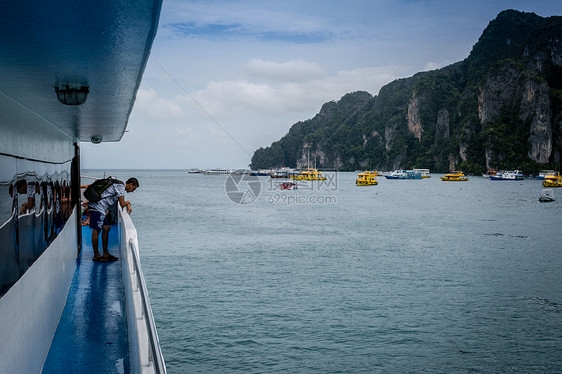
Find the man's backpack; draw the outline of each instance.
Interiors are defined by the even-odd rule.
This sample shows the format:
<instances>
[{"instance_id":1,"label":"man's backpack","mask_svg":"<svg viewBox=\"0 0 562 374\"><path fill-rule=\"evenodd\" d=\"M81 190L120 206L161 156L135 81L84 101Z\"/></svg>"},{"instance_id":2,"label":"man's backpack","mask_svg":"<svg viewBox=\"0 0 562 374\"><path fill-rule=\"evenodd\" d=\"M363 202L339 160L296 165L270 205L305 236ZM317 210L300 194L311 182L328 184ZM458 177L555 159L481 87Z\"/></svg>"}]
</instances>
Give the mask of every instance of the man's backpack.
<instances>
[{"instance_id":1,"label":"man's backpack","mask_svg":"<svg viewBox=\"0 0 562 374\"><path fill-rule=\"evenodd\" d=\"M99 179L95 181L86 188L83 194L84 194L85 199L92 203L98 202L102 200L101 196L104 191L108 188L115 183L123 184L123 182L118 180L110 177L103 179Z\"/></svg>"}]
</instances>

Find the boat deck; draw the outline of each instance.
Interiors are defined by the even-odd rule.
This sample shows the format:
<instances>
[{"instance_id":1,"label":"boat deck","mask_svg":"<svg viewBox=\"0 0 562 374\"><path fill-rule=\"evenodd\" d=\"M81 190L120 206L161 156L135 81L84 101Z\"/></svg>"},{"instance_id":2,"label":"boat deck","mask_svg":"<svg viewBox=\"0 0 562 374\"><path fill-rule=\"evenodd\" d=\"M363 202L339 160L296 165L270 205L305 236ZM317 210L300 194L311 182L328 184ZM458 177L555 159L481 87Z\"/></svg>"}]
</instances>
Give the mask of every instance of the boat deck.
<instances>
[{"instance_id":1,"label":"boat deck","mask_svg":"<svg viewBox=\"0 0 562 374\"><path fill-rule=\"evenodd\" d=\"M126 373L130 371L129 348L121 265L119 261L104 263L92 261L91 229L82 227L83 245L82 254L71 284L66 304L42 372L51 373ZM118 229L113 225L109 238L109 251L114 255L119 255ZM100 236L100 253L101 251L101 234Z\"/></svg>"}]
</instances>

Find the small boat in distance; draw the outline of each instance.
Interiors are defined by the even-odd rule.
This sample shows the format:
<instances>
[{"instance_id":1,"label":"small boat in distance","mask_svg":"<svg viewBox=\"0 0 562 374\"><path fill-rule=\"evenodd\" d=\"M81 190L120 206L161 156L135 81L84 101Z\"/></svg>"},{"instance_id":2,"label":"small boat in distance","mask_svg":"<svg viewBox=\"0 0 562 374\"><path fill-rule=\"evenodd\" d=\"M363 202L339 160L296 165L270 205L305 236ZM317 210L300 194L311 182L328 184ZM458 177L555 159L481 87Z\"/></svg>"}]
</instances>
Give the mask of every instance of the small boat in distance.
<instances>
[{"instance_id":1,"label":"small boat in distance","mask_svg":"<svg viewBox=\"0 0 562 374\"><path fill-rule=\"evenodd\" d=\"M252 176L270 176L272 172L271 170L259 170L257 171L251 171L250 174Z\"/></svg>"},{"instance_id":2,"label":"small boat in distance","mask_svg":"<svg viewBox=\"0 0 562 374\"><path fill-rule=\"evenodd\" d=\"M558 174L556 171L552 170L541 170L538 175L537 179L542 180L544 180L546 176L557 176Z\"/></svg>"},{"instance_id":3,"label":"small boat in distance","mask_svg":"<svg viewBox=\"0 0 562 374\"><path fill-rule=\"evenodd\" d=\"M288 190L297 189L298 187L297 183L291 181L288 181L281 183L279 186L280 189L284 190Z\"/></svg>"},{"instance_id":4,"label":"small boat in distance","mask_svg":"<svg viewBox=\"0 0 562 374\"><path fill-rule=\"evenodd\" d=\"M487 172L481 175L486 178L490 178L491 176L495 176L497 175L497 171L494 169L489 169L491 170L487 170Z\"/></svg>"},{"instance_id":5,"label":"small boat in distance","mask_svg":"<svg viewBox=\"0 0 562 374\"><path fill-rule=\"evenodd\" d=\"M558 175L546 175L543 182L543 187L562 187L562 176Z\"/></svg>"},{"instance_id":6,"label":"small boat in distance","mask_svg":"<svg viewBox=\"0 0 562 374\"><path fill-rule=\"evenodd\" d=\"M323 174L316 169L307 169L303 171L296 175L292 175L291 178L294 180L306 180L310 181L317 180L326 180L326 177L322 175Z\"/></svg>"},{"instance_id":7,"label":"small boat in distance","mask_svg":"<svg viewBox=\"0 0 562 374\"><path fill-rule=\"evenodd\" d=\"M490 180L521 180L525 179L523 173L518 170L514 170L516 171L499 171L495 176L491 175L490 176Z\"/></svg>"},{"instance_id":8,"label":"small boat in distance","mask_svg":"<svg viewBox=\"0 0 562 374\"><path fill-rule=\"evenodd\" d=\"M201 171L201 174L208 175L224 175L229 174L229 170L225 169L216 168L214 169L205 169Z\"/></svg>"},{"instance_id":9,"label":"small boat in distance","mask_svg":"<svg viewBox=\"0 0 562 374\"><path fill-rule=\"evenodd\" d=\"M396 170L392 172L389 174L385 175L385 178L390 179L421 179L421 174L412 170L405 170L399 169L401 170Z\"/></svg>"},{"instance_id":10,"label":"small boat in distance","mask_svg":"<svg viewBox=\"0 0 562 374\"><path fill-rule=\"evenodd\" d=\"M270 178L289 178L290 176L295 174L295 172L292 168L283 167L280 169L272 170L270 174L269 173Z\"/></svg>"},{"instance_id":11,"label":"small boat in distance","mask_svg":"<svg viewBox=\"0 0 562 374\"><path fill-rule=\"evenodd\" d=\"M390 173L385 175L385 178L388 179L406 179L407 175L404 170L395 170Z\"/></svg>"},{"instance_id":12,"label":"small boat in distance","mask_svg":"<svg viewBox=\"0 0 562 374\"><path fill-rule=\"evenodd\" d=\"M462 171L454 171L454 172L447 174L441 177L442 182L443 181L468 181L469 179L470 178L466 177Z\"/></svg>"},{"instance_id":13,"label":"small boat in distance","mask_svg":"<svg viewBox=\"0 0 562 374\"><path fill-rule=\"evenodd\" d=\"M543 189L540 196L538 200L540 202L551 202L555 201L553 191L552 189Z\"/></svg>"},{"instance_id":14,"label":"small boat in distance","mask_svg":"<svg viewBox=\"0 0 562 374\"><path fill-rule=\"evenodd\" d=\"M376 176L377 172L369 171L364 171L360 173L359 173L356 180L356 185L359 186L377 185L378 181L376 180Z\"/></svg>"},{"instance_id":15,"label":"small boat in distance","mask_svg":"<svg viewBox=\"0 0 562 374\"><path fill-rule=\"evenodd\" d=\"M430 178L430 173L429 169L417 169L415 168L411 170L415 173L419 173L422 179L423 178Z\"/></svg>"}]
</instances>

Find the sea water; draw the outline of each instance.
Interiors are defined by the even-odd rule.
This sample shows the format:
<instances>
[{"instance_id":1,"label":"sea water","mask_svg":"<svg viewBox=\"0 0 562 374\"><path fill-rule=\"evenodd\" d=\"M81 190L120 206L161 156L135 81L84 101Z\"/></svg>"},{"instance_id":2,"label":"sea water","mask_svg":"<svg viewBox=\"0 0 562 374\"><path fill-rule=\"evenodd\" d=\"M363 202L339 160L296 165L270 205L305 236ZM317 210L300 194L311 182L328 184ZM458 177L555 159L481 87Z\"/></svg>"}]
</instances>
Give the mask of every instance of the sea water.
<instances>
[{"instance_id":1,"label":"sea water","mask_svg":"<svg viewBox=\"0 0 562 374\"><path fill-rule=\"evenodd\" d=\"M141 188L126 197L133 202L132 218L138 230L141 259L168 373L497 373L562 372L562 244L562 191L555 190L555 203L539 203L540 180L496 181L472 176L468 182L442 182L436 174L425 180L388 180L379 176L377 186L355 187L355 173L329 173L327 182L303 182L298 190L279 190L277 182L266 177L243 180L225 176L206 176L185 171L121 170L108 173L122 179L132 176L139 178Z\"/></svg>"}]
</instances>

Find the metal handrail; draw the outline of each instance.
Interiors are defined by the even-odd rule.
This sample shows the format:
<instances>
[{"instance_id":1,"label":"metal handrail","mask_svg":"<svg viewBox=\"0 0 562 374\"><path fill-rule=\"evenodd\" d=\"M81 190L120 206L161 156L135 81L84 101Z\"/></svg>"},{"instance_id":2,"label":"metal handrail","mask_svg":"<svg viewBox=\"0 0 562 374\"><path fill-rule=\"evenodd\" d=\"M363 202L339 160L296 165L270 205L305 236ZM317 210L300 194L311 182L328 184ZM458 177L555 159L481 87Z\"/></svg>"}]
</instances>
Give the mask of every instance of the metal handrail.
<instances>
[{"instance_id":1,"label":"metal handrail","mask_svg":"<svg viewBox=\"0 0 562 374\"><path fill-rule=\"evenodd\" d=\"M166 374L166 368L159 340L157 333L153 315L149 300L147 288L141 268L140 261L137 255L137 244L134 238L130 238L129 241L130 249L133 256L133 262L138 283L140 286L140 294L142 301L142 306L145 317L145 321L147 328L150 350L154 367L156 373Z\"/></svg>"}]
</instances>

